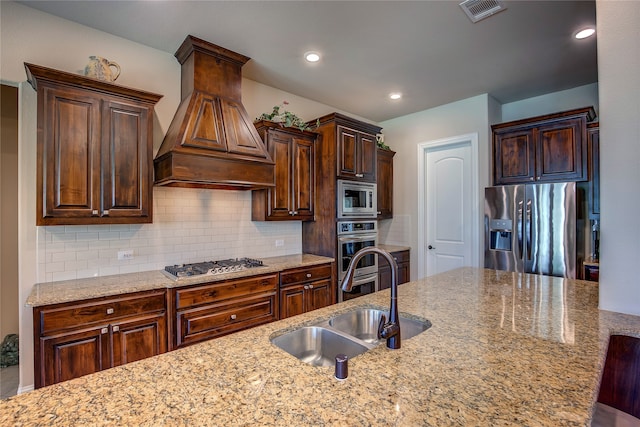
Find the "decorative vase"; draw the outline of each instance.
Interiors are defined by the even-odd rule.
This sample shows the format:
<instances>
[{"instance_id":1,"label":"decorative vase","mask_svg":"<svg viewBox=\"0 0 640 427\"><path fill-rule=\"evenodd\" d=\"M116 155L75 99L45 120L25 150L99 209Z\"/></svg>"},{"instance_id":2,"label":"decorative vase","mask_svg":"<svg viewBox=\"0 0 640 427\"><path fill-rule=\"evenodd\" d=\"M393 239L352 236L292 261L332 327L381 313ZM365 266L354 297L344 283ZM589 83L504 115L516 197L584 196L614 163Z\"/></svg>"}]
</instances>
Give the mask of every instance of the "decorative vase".
<instances>
[{"instance_id":1,"label":"decorative vase","mask_svg":"<svg viewBox=\"0 0 640 427\"><path fill-rule=\"evenodd\" d=\"M90 61L89 61L84 70L85 76L95 78L99 80L111 82L115 81L118 77L120 75L121 69L117 63L98 56L89 56ZM113 71L111 67L116 68Z\"/></svg>"}]
</instances>

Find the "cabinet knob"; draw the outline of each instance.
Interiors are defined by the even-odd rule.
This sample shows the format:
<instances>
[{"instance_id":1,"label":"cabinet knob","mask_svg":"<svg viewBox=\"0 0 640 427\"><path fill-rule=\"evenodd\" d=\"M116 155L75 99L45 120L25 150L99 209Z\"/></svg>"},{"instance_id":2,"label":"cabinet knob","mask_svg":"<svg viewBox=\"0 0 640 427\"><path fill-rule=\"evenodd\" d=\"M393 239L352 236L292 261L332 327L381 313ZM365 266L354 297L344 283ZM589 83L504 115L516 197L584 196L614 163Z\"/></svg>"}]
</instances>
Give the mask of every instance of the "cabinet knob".
<instances>
[{"instance_id":1,"label":"cabinet knob","mask_svg":"<svg viewBox=\"0 0 640 427\"><path fill-rule=\"evenodd\" d=\"M307 273L306 276L307 278L311 278L312 276L312 274L311 273Z\"/></svg>"},{"instance_id":2,"label":"cabinet knob","mask_svg":"<svg viewBox=\"0 0 640 427\"><path fill-rule=\"evenodd\" d=\"M236 314L232 314L230 317L231 320L236 320L237 316Z\"/></svg>"},{"instance_id":3,"label":"cabinet knob","mask_svg":"<svg viewBox=\"0 0 640 427\"><path fill-rule=\"evenodd\" d=\"M101 330L101 334L105 334L108 333L108 328L104 327L106 328L102 328Z\"/></svg>"},{"instance_id":4,"label":"cabinet knob","mask_svg":"<svg viewBox=\"0 0 640 427\"><path fill-rule=\"evenodd\" d=\"M305 290L308 290L309 288L308 284L307 286L306 284L304 287Z\"/></svg>"},{"instance_id":5,"label":"cabinet knob","mask_svg":"<svg viewBox=\"0 0 640 427\"><path fill-rule=\"evenodd\" d=\"M112 329L113 332L118 332L119 330L119 326L115 325L117 326L113 326Z\"/></svg>"},{"instance_id":6,"label":"cabinet knob","mask_svg":"<svg viewBox=\"0 0 640 427\"><path fill-rule=\"evenodd\" d=\"M381 215L383 213L381 211L377 211L377 215Z\"/></svg>"},{"instance_id":7,"label":"cabinet knob","mask_svg":"<svg viewBox=\"0 0 640 427\"><path fill-rule=\"evenodd\" d=\"M293 211L289 211L288 214L292 216L294 215L294 212Z\"/></svg>"},{"instance_id":8,"label":"cabinet knob","mask_svg":"<svg viewBox=\"0 0 640 427\"><path fill-rule=\"evenodd\" d=\"M296 211L293 212L294 215L298 215L298 212Z\"/></svg>"},{"instance_id":9,"label":"cabinet knob","mask_svg":"<svg viewBox=\"0 0 640 427\"><path fill-rule=\"evenodd\" d=\"M356 177L361 178L364 176L362 173L359 173L355 174Z\"/></svg>"},{"instance_id":10,"label":"cabinet knob","mask_svg":"<svg viewBox=\"0 0 640 427\"><path fill-rule=\"evenodd\" d=\"M313 285L311 284L309 285L308 286L309 289L313 289Z\"/></svg>"},{"instance_id":11,"label":"cabinet knob","mask_svg":"<svg viewBox=\"0 0 640 427\"><path fill-rule=\"evenodd\" d=\"M114 313L114 309L112 308L107 308L106 310L106 314L108 314L109 315Z\"/></svg>"}]
</instances>

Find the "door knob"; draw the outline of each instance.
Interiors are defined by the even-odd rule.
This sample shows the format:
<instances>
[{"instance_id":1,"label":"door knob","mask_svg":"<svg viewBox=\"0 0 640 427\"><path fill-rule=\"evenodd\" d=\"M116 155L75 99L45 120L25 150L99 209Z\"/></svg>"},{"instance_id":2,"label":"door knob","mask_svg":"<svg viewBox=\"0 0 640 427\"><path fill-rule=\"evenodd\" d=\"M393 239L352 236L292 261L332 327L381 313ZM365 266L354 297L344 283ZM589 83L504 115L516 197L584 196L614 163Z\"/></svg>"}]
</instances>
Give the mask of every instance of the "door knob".
<instances>
[{"instance_id":1,"label":"door knob","mask_svg":"<svg viewBox=\"0 0 640 427\"><path fill-rule=\"evenodd\" d=\"M428 249L430 250L437 249L431 245L428 245Z\"/></svg>"}]
</instances>

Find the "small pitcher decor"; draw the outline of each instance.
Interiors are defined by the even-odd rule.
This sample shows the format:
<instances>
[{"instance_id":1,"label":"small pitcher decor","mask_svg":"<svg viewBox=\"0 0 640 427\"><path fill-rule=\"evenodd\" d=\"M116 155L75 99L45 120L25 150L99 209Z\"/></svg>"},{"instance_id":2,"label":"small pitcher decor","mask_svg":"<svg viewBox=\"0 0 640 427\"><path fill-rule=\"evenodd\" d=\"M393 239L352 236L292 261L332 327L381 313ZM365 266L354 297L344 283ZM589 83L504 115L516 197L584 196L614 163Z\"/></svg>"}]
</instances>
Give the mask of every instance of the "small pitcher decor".
<instances>
[{"instance_id":1,"label":"small pitcher decor","mask_svg":"<svg viewBox=\"0 0 640 427\"><path fill-rule=\"evenodd\" d=\"M84 72L86 76L98 79L104 81L112 82L116 80L120 74L121 70L120 66L117 63L98 56L89 56L90 61L86 66ZM111 66L116 69L112 71Z\"/></svg>"}]
</instances>

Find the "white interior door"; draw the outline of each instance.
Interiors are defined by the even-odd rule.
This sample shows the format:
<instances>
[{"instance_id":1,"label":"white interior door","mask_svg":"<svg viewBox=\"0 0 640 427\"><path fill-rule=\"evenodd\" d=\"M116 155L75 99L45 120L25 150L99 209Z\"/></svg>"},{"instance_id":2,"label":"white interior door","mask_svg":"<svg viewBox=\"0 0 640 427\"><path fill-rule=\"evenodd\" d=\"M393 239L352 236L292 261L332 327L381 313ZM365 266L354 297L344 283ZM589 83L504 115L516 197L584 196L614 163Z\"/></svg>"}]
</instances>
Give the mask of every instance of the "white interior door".
<instances>
[{"instance_id":1,"label":"white interior door","mask_svg":"<svg viewBox=\"0 0 640 427\"><path fill-rule=\"evenodd\" d=\"M477 144L474 148L474 137L468 135L427 143L422 147L423 189L420 199L423 207L419 221L419 232L422 236L419 254L419 277L429 276L460 267L476 265L477 229L476 219L477 213L477 191L474 186L477 157Z\"/></svg>"}]
</instances>

